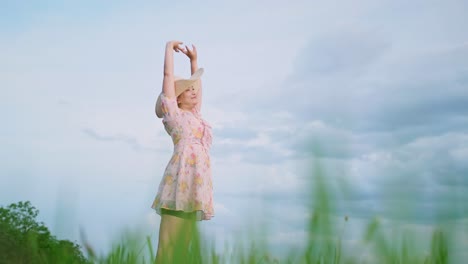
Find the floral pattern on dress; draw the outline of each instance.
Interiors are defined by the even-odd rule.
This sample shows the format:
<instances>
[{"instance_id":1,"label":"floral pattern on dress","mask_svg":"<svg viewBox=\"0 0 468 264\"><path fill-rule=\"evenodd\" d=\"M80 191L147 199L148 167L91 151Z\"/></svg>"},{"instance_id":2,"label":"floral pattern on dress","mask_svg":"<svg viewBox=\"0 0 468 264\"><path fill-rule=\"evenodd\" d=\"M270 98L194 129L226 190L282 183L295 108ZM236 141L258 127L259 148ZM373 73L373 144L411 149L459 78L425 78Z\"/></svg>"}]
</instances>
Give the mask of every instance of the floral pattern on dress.
<instances>
[{"instance_id":1,"label":"floral pattern on dress","mask_svg":"<svg viewBox=\"0 0 468 264\"><path fill-rule=\"evenodd\" d=\"M177 105L176 98L168 98L162 93L161 98L163 117L162 121L166 131L171 136L174 146L174 151L172 157L167 165L161 181L155 198L151 207L159 214L161 214L161 208L180 211L197 213L197 220L209 220L214 216L213 199L213 190L209 152L212 142L212 127L202 118L197 107L192 111L187 111L180 109Z\"/></svg>"}]
</instances>

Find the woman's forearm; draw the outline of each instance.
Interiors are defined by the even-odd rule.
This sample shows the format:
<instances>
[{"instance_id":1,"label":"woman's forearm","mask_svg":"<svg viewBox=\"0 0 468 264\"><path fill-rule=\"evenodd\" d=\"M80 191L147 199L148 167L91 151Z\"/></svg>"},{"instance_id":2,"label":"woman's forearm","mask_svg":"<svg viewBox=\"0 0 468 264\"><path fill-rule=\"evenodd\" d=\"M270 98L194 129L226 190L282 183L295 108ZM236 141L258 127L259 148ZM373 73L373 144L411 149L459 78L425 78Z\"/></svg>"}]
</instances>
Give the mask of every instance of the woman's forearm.
<instances>
[{"instance_id":1,"label":"woman's forearm","mask_svg":"<svg viewBox=\"0 0 468 264\"><path fill-rule=\"evenodd\" d=\"M173 42L167 42L165 51L164 70L164 76L173 76L174 72L173 52L174 47L173 46Z\"/></svg>"},{"instance_id":2,"label":"woman's forearm","mask_svg":"<svg viewBox=\"0 0 468 264\"><path fill-rule=\"evenodd\" d=\"M162 90L165 95L169 98L173 98L175 96L174 77L174 66L173 57L174 43L175 42L171 41L166 44L165 56L164 65L164 70L163 85Z\"/></svg>"},{"instance_id":3,"label":"woman's forearm","mask_svg":"<svg viewBox=\"0 0 468 264\"><path fill-rule=\"evenodd\" d=\"M198 65L197 60L192 60L190 61L191 67L191 75L193 75L198 68Z\"/></svg>"},{"instance_id":4,"label":"woman's forearm","mask_svg":"<svg viewBox=\"0 0 468 264\"><path fill-rule=\"evenodd\" d=\"M196 107L197 109L197 111L199 111L201 110L202 100L202 88L201 79L197 81L201 82L200 83L199 97L198 102ZM198 64L196 59L190 61L191 65L191 74L193 75L198 69Z\"/></svg>"}]
</instances>

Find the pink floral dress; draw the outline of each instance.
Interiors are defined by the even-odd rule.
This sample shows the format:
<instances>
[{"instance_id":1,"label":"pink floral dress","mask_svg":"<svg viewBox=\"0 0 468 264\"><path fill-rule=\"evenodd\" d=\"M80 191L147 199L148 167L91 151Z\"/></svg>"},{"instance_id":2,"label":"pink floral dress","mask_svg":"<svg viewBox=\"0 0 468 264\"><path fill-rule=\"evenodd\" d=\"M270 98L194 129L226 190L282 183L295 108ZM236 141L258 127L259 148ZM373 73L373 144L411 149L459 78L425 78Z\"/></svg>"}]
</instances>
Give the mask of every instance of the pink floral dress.
<instances>
[{"instance_id":1,"label":"pink floral dress","mask_svg":"<svg viewBox=\"0 0 468 264\"><path fill-rule=\"evenodd\" d=\"M192 111L187 111L180 109L177 105L176 98L168 98L162 93L161 98L163 117L163 122L165 129L172 139L174 146L174 152L166 168L156 196L151 207L159 214L161 214L161 209L189 212L196 212L196 220L208 220L214 216L213 201L213 190L209 152L212 142L212 137L211 126L201 117L198 106Z\"/></svg>"}]
</instances>

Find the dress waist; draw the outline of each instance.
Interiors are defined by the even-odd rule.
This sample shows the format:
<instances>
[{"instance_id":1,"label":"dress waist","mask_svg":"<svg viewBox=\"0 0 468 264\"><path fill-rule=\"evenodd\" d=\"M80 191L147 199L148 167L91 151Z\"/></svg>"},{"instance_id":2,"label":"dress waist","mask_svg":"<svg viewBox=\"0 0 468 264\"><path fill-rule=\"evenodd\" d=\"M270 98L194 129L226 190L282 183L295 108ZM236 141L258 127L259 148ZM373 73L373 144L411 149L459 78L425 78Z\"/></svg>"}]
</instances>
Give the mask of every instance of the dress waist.
<instances>
[{"instance_id":1,"label":"dress waist","mask_svg":"<svg viewBox=\"0 0 468 264\"><path fill-rule=\"evenodd\" d=\"M203 142L201 139L193 138L182 138L184 139L180 139L174 146L175 149L179 149L187 146L194 145L198 145L202 146L205 150L207 150L207 146Z\"/></svg>"}]
</instances>

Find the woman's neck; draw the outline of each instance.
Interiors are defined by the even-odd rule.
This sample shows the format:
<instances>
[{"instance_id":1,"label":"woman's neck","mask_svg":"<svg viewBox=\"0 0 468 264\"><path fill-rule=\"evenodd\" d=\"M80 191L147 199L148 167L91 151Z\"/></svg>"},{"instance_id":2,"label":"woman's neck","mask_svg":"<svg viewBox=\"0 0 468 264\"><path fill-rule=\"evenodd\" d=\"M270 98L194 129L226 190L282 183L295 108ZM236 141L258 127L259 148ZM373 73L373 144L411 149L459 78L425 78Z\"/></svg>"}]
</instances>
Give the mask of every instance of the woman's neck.
<instances>
[{"instance_id":1,"label":"woman's neck","mask_svg":"<svg viewBox=\"0 0 468 264\"><path fill-rule=\"evenodd\" d=\"M192 112L194 108L194 106L183 105L181 104L180 103L179 108L182 110Z\"/></svg>"}]
</instances>

